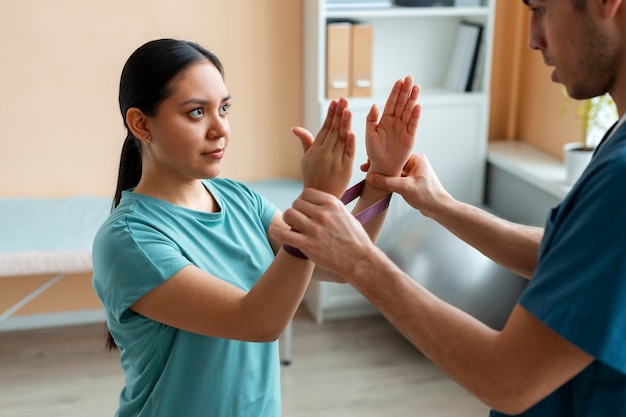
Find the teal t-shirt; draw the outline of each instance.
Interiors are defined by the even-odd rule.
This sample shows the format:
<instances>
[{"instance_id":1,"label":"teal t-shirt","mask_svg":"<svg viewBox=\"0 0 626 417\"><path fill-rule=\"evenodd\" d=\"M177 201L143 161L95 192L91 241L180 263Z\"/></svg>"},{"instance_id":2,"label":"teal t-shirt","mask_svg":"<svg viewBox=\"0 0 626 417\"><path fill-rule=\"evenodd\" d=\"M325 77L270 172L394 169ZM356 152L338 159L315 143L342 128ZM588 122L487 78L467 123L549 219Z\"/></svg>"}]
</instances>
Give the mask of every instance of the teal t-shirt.
<instances>
[{"instance_id":1,"label":"teal t-shirt","mask_svg":"<svg viewBox=\"0 0 626 417\"><path fill-rule=\"evenodd\" d=\"M199 212L176 206L161 200L127 191L123 193L121 202L98 231L93 244L93 285L104 306L108 327L120 349L121 363L125 376L125 385L121 393L118 413L119 417L136 416L280 416L280 374L277 342L257 343L202 336L165 325L128 310L134 302L188 265L193 265L244 290L249 290L266 270L274 258L266 232L278 208L239 182L218 178L203 182L219 204L220 211L216 213Z\"/></svg>"}]
</instances>

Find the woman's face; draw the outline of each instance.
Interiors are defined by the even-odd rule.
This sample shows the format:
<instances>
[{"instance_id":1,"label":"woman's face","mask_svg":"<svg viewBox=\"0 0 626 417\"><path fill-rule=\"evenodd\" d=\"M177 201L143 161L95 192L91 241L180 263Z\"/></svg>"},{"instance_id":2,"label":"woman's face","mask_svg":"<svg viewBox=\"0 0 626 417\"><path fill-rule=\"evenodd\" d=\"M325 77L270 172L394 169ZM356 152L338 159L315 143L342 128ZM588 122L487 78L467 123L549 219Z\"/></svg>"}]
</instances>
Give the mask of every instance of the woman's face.
<instances>
[{"instance_id":1,"label":"woman's face","mask_svg":"<svg viewBox=\"0 0 626 417\"><path fill-rule=\"evenodd\" d=\"M155 116L147 119L151 142L147 147L148 156L147 161L159 176L166 175L185 181L187 180L211 178L218 176L221 170L221 164L230 136L230 129L227 116L230 105L230 98L221 74L211 62L202 60L193 64L172 80L170 96L159 105Z\"/></svg>"}]
</instances>

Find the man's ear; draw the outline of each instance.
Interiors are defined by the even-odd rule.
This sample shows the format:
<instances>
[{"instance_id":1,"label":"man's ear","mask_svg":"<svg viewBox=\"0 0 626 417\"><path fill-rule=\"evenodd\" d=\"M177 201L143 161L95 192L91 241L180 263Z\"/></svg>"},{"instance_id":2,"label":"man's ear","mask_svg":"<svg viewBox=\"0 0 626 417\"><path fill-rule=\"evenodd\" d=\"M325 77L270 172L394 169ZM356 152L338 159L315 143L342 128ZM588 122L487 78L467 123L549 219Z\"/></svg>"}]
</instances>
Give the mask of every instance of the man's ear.
<instances>
[{"instance_id":1,"label":"man's ear","mask_svg":"<svg viewBox=\"0 0 626 417\"><path fill-rule=\"evenodd\" d=\"M126 123L128 127L134 136L140 140L144 142L150 143L152 139L150 133L147 116L139 109L134 107L132 107L127 110L126 115Z\"/></svg>"}]
</instances>

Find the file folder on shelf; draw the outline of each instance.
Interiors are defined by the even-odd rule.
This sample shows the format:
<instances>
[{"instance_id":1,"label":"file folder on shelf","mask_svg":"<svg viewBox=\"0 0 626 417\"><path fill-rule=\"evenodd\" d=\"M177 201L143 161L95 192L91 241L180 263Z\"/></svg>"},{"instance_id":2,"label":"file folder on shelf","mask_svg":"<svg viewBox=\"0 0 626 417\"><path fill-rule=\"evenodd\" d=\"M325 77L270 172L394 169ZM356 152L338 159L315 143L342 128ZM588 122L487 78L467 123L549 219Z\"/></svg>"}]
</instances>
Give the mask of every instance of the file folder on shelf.
<instances>
[{"instance_id":1,"label":"file folder on shelf","mask_svg":"<svg viewBox=\"0 0 626 417\"><path fill-rule=\"evenodd\" d=\"M373 26L368 24L358 23L352 23L352 42L351 65L351 96L356 97L367 97L371 96L372 90L372 59L373 37Z\"/></svg>"},{"instance_id":2,"label":"file folder on shelf","mask_svg":"<svg viewBox=\"0 0 626 417\"><path fill-rule=\"evenodd\" d=\"M351 95L350 68L352 26L350 22L328 22L327 27L326 64L326 94L327 98L334 98L347 97Z\"/></svg>"}]
</instances>

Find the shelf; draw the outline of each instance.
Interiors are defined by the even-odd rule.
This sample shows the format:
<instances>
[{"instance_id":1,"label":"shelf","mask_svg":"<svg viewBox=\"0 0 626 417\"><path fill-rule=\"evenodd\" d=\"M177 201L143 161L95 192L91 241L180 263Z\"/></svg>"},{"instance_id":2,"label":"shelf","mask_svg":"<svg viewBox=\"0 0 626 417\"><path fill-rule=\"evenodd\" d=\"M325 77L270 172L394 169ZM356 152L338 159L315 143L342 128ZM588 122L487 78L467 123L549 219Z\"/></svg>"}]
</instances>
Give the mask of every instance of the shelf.
<instances>
[{"instance_id":1,"label":"shelf","mask_svg":"<svg viewBox=\"0 0 626 417\"><path fill-rule=\"evenodd\" d=\"M535 187L557 198L562 199L572 187L566 183L565 168L561 160L524 143L517 141L491 141L488 145L488 162Z\"/></svg>"},{"instance_id":2,"label":"shelf","mask_svg":"<svg viewBox=\"0 0 626 417\"><path fill-rule=\"evenodd\" d=\"M365 141L365 117L374 103L382 110L395 81L411 74L422 89L418 100L423 106L418 135L412 152L426 154L445 188L463 202L477 203L482 200L484 192L485 160L488 123L490 76L495 0L482 0L482 6L468 7L437 6L431 7L369 6L377 2L353 0L351 6L339 7L335 1L330 8L326 0L301 0L303 7L304 75L304 126L313 132L323 123L330 99L326 97L327 49L328 20L333 19L366 23L373 28L372 42L371 93L368 97L347 97L353 116L352 129L358 141L355 161L367 160ZM338 317L358 317L369 304L363 296L351 287L338 287L326 282L313 281L305 297L305 303L319 322ZM447 75L457 40L458 29L462 21L469 21L483 25L482 44L471 92L457 91L462 89L448 88ZM409 206L398 200L392 206L392 217L396 218ZM363 175L356 162L352 181L361 180ZM330 78L357 78L349 72L347 76ZM331 62L345 64L343 59ZM342 94L352 94L346 88ZM340 56L347 55L344 48Z\"/></svg>"},{"instance_id":3,"label":"shelf","mask_svg":"<svg viewBox=\"0 0 626 417\"><path fill-rule=\"evenodd\" d=\"M487 94L479 91L462 93L454 92L441 88L426 88L420 93L419 102L423 105L441 105L449 103L461 104L480 103L484 102L487 98ZM382 110L393 85L390 85L388 90L376 90L371 97L347 97L351 109L369 109L374 103L378 104L382 112ZM327 107L331 100L325 97L320 100L323 108Z\"/></svg>"},{"instance_id":4,"label":"shelf","mask_svg":"<svg viewBox=\"0 0 626 417\"><path fill-rule=\"evenodd\" d=\"M352 18L370 19L389 18L403 18L428 17L479 16L487 16L491 13L489 7L482 6L476 7L403 7L391 6L393 7L380 8L376 9L372 8L357 10L348 8L342 9L329 9L325 11L326 18L344 18L348 16Z\"/></svg>"}]
</instances>

